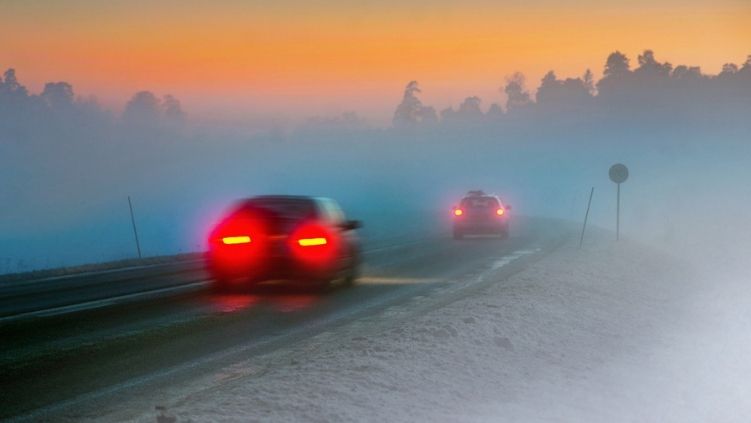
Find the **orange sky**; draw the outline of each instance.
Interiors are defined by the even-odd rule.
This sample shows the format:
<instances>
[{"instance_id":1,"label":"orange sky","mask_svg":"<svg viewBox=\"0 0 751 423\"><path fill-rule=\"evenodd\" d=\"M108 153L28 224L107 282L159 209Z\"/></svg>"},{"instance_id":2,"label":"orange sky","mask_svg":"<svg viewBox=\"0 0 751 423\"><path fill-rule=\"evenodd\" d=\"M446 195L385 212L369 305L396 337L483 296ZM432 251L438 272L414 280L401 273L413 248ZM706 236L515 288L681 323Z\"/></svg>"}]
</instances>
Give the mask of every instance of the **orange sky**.
<instances>
[{"instance_id":1,"label":"orange sky","mask_svg":"<svg viewBox=\"0 0 751 423\"><path fill-rule=\"evenodd\" d=\"M581 75L588 66L599 76L606 54L618 48L634 60L645 47L654 49L659 60L703 66L704 71L716 73L725 62L742 62L751 51L751 3L747 0L681 0L620 2L604 0L558 1L548 0L512 1L468 0L460 3L438 0L360 2L277 0L272 6L250 1L126 1L104 2L84 0L37 2L12 0L0 3L0 67L15 67L22 81L36 92L47 81L71 81L79 95L95 95L113 109L119 109L133 92L144 89L177 95L192 116L231 119L278 116L288 119L353 110L377 123L388 121L406 83L416 78L423 88L423 101L440 109L456 104L469 95L480 95L486 105L503 99L498 90L505 76L519 69L527 75L533 89L545 71L553 69L562 77Z\"/></svg>"}]
</instances>

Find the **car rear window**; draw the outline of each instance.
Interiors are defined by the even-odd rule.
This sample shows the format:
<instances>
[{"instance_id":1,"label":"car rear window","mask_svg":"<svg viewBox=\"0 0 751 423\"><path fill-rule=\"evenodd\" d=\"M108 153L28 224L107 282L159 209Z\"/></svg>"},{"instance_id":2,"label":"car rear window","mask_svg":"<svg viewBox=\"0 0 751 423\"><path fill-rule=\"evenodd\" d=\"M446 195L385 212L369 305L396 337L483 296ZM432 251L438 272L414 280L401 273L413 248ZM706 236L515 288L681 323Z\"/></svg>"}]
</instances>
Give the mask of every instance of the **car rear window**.
<instances>
[{"instance_id":1,"label":"car rear window","mask_svg":"<svg viewBox=\"0 0 751 423\"><path fill-rule=\"evenodd\" d=\"M498 200L494 197L467 197L462 200L461 205L463 208L474 209L479 209L498 208L500 205Z\"/></svg>"},{"instance_id":2,"label":"car rear window","mask_svg":"<svg viewBox=\"0 0 751 423\"><path fill-rule=\"evenodd\" d=\"M315 203L312 199L302 198L272 197L258 197L247 201L242 207L242 211L260 212L273 220L292 222L296 222L307 219L316 217L316 210Z\"/></svg>"}]
</instances>

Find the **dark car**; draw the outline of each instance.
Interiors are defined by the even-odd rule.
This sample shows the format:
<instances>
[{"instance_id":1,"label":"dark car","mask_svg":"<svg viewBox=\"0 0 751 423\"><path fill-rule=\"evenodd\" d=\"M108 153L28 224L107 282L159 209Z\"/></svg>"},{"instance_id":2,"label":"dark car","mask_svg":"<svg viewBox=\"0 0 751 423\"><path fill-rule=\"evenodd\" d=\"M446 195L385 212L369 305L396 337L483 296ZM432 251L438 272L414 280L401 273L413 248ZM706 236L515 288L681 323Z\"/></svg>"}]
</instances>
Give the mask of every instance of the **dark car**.
<instances>
[{"instance_id":1,"label":"dark car","mask_svg":"<svg viewBox=\"0 0 751 423\"><path fill-rule=\"evenodd\" d=\"M357 277L360 261L360 246L355 230L361 226L359 221L347 220L339 205L331 199L300 196L259 196L240 202L210 234L207 268L214 281L214 287L218 290L248 287L260 282L270 280L283 280L299 282L308 286L323 287L336 280L352 285Z\"/></svg>"},{"instance_id":2,"label":"dark car","mask_svg":"<svg viewBox=\"0 0 751 423\"><path fill-rule=\"evenodd\" d=\"M509 219L508 212L511 208L511 206L503 204L499 197L487 194L481 191L469 191L465 197L460 201L459 205L454 207L452 211L453 221L453 235L454 239L461 239L466 235L496 235L502 238L507 238L509 234Z\"/></svg>"}]
</instances>

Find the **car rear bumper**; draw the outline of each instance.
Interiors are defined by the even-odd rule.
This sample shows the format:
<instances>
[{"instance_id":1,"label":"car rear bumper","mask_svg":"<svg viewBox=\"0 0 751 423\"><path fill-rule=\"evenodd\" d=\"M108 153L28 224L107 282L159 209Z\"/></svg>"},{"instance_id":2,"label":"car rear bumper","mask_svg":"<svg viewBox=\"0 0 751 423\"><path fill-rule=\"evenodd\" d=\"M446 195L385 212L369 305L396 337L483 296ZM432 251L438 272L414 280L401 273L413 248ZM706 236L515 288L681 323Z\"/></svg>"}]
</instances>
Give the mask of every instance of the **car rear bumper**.
<instances>
[{"instance_id":1,"label":"car rear bumper","mask_svg":"<svg viewBox=\"0 0 751 423\"><path fill-rule=\"evenodd\" d=\"M328 281L336 278L340 272L340 267L335 263L323 265L300 262L289 257L270 257L246 263L225 263L209 255L207 259L207 271L212 278L219 280L253 281L257 282L269 280L290 280L313 283Z\"/></svg>"},{"instance_id":2,"label":"car rear bumper","mask_svg":"<svg viewBox=\"0 0 751 423\"><path fill-rule=\"evenodd\" d=\"M454 230L457 231L468 234L474 234L495 233L508 231L508 221L491 221L489 222L464 222L460 223L458 222L454 224Z\"/></svg>"}]
</instances>

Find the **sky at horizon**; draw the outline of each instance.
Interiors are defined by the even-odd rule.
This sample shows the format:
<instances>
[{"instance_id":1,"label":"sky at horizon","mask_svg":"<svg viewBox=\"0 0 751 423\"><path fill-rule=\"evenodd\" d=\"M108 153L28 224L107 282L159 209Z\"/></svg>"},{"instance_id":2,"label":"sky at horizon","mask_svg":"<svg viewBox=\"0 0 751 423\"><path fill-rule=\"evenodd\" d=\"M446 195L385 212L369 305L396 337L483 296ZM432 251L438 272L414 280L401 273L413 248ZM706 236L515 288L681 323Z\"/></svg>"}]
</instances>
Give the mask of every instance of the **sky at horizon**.
<instances>
[{"instance_id":1,"label":"sky at horizon","mask_svg":"<svg viewBox=\"0 0 751 423\"><path fill-rule=\"evenodd\" d=\"M119 111L134 92L144 90L177 96L192 117L199 120L234 121L273 118L290 120L354 111L376 124L388 122L408 80L418 80L423 88L422 101L439 109L458 104L469 95L481 96L484 107L504 100L500 90L506 76L518 70L526 74L529 88L535 89L544 73L553 68L559 77L578 77L589 67L599 78L606 55L617 49L627 54L635 66L637 56L643 49L653 49L659 61L700 66L705 73L717 73L726 62L742 63L751 50L751 2L746 0L582 1L411 1L326 2L283 0L272 3L247 1L112 1L71 0L63 2L0 0L0 68L15 68L22 83L37 93L47 81L70 81L79 96L95 95L105 106Z\"/></svg>"}]
</instances>

